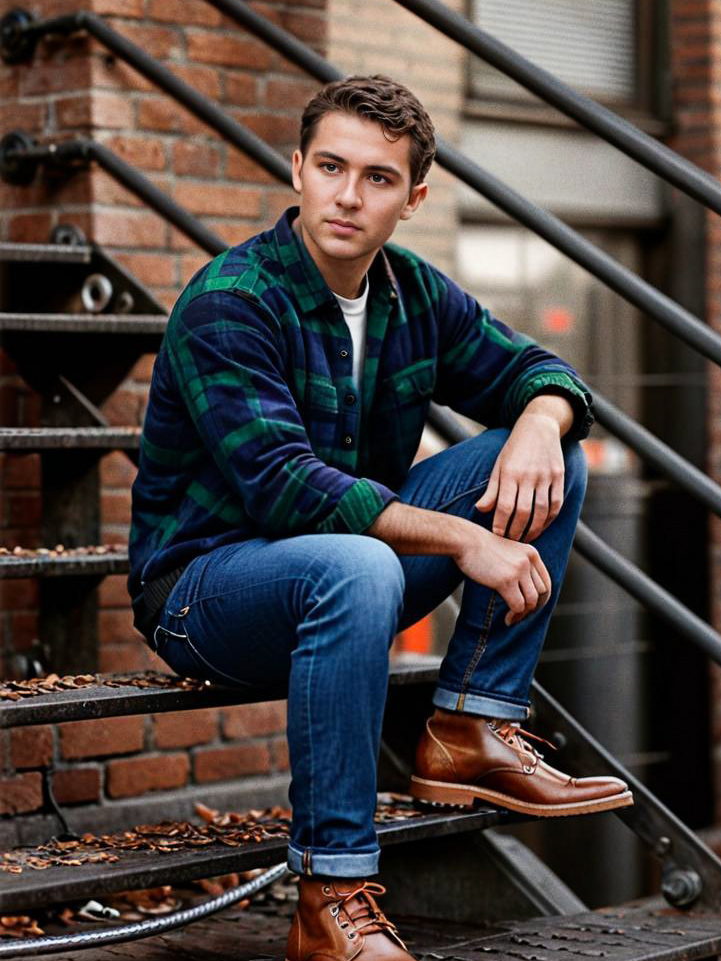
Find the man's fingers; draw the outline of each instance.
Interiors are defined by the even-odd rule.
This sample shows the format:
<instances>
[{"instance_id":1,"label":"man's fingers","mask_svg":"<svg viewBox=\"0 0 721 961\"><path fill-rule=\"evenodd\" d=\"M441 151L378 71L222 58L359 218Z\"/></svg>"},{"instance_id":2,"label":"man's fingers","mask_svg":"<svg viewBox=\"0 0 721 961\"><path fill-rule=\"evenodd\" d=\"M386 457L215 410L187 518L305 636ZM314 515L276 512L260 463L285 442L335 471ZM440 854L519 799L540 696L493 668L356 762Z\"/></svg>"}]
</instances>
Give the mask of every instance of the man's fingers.
<instances>
[{"instance_id":1,"label":"man's fingers","mask_svg":"<svg viewBox=\"0 0 721 961\"><path fill-rule=\"evenodd\" d=\"M554 480L551 486L549 503L548 518L546 524L547 527L558 515L563 504L564 494L564 478L562 474L561 477Z\"/></svg>"},{"instance_id":2,"label":"man's fingers","mask_svg":"<svg viewBox=\"0 0 721 961\"><path fill-rule=\"evenodd\" d=\"M542 487L536 489L534 493L534 499L532 519L523 539L528 543L532 542L536 537L540 535L547 525L549 513L549 491Z\"/></svg>"},{"instance_id":3,"label":"man's fingers","mask_svg":"<svg viewBox=\"0 0 721 961\"><path fill-rule=\"evenodd\" d=\"M506 533L507 538L517 541L520 540L530 521L534 513L534 488L529 485L525 485L518 489L516 500L515 511L510 525Z\"/></svg>"},{"instance_id":4,"label":"man's fingers","mask_svg":"<svg viewBox=\"0 0 721 961\"><path fill-rule=\"evenodd\" d=\"M498 493L500 469L497 459L490 476L486 490L483 495L476 504L476 508L482 512L488 512L495 506Z\"/></svg>"},{"instance_id":5,"label":"man's fingers","mask_svg":"<svg viewBox=\"0 0 721 961\"><path fill-rule=\"evenodd\" d=\"M538 593L538 606L542 606L547 602L550 597L550 590L538 571L534 565L531 570L531 575L535 587Z\"/></svg>"},{"instance_id":6,"label":"man's fingers","mask_svg":"<svg viewBox=\"0 0 721 961\"><path fill-rule=\"evenodd\" d=\"M496 504L496 508L493 519L492 529L493 533L502 536L506 536L507 529L511 518L516 508L516 501L518 490L515 481L504 480L499 486L499 490Z\"/></svg>"}]
</instances>

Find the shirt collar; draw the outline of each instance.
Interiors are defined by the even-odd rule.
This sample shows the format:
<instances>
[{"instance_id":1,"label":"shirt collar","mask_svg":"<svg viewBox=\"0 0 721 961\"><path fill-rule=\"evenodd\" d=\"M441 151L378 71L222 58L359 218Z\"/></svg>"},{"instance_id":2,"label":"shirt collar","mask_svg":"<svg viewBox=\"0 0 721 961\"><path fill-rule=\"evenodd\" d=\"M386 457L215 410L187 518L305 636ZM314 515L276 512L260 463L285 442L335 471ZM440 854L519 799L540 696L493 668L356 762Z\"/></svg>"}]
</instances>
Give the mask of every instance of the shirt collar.
<instances>
[{"instance_id":1,"label":"shirt collar","mask_svg":"<svg viewBox=\"0 0 721 961\"><path fill-rule=\"evenodd\" d=\"M302 309L307 312L328 305L336 305L337 301L322 276L301 238L293 229L292 224L299 214L298 206L287 209L282 215L275 226L274 239L278 260L285 269L286 275ZM381 249L371 265L368 273L372 297L379 287L385 288L389 298L395 300L398 296L398 284L384 249Z\"/></svg>"}]
</instances>

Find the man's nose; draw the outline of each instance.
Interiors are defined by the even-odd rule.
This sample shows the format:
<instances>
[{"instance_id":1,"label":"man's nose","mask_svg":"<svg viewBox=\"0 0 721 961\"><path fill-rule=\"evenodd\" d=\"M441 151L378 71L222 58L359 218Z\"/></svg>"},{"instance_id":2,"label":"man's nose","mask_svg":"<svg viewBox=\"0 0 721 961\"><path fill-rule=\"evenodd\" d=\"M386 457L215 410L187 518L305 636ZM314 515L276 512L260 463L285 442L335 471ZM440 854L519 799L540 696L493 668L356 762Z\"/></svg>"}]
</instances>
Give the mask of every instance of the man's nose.
<instances>
[{"instance_id":1,"label":"man's nose","mask_svg":"<svg viewBox=\"0 0 721 961\"><path fill-rule=\"evenodd\" d=\"M354 177L347 177L339 187L337 195L337 202L344 207L351 207L355 208L360 206L362 202L359 187L358 179Z\"/></svg>"}]
</instances>

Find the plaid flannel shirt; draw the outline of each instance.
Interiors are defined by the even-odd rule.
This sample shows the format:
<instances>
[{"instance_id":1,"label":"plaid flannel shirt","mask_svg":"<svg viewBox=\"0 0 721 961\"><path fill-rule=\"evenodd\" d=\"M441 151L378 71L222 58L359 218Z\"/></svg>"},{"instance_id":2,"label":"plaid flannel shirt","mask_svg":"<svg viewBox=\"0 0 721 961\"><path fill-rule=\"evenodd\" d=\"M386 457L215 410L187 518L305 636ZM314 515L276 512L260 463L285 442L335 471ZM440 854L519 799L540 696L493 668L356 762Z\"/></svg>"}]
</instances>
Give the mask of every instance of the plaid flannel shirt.
<instances>
[{"instance_id":1,"label":"plaid flannel shirt","mask_svg":"<svg viewBox=\"0 0 721 961\"><path fill-rule=\"evenodd\" d=\"M488 426L512 425L528 402L539 393L561 393L575 408L574 436L585 437L592 422L589 392L570 366L494 318L455 283L414 254L389 243L370 266L366 353L361 385L352 381L352 342L341 309L291 224L298 210L291 207L273 228L219 255L193 277L173 309L154 369L133 492L129 589L134 598L144 582L152 580L217 547L252 537L278 537L313 532L364 532L392 499L413 462L431 398Z\"/></svg>"}]
</instances>

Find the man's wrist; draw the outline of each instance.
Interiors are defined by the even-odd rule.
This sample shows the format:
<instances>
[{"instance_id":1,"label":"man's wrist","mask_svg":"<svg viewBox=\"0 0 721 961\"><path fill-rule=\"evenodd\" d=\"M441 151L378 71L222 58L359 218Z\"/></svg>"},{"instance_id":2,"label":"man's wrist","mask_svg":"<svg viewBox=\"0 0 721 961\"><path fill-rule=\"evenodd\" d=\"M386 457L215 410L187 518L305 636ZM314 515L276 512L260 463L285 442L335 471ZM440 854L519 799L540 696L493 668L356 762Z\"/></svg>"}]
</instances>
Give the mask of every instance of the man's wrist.
<instances>
[{"instance_id":1,"label":"man's wrist","mask_svg":"<svg viewBox=\"0 0 721 961\"><path fill-rule=\"evenodd\" d=\"M559 436L564 436L573 426L575 415L572 405L566 398L555 394L540 394L532 398L523 410L521 417L536 417L545 419L554 424L559 429Z\"/></svg>"}]
</instances>

